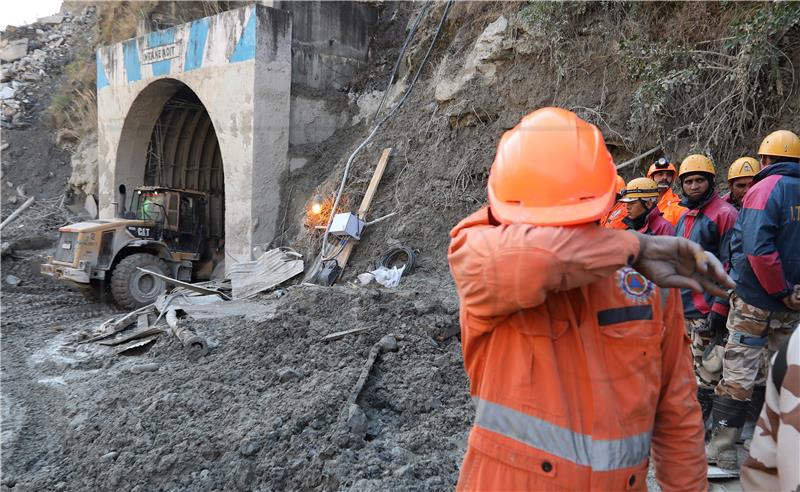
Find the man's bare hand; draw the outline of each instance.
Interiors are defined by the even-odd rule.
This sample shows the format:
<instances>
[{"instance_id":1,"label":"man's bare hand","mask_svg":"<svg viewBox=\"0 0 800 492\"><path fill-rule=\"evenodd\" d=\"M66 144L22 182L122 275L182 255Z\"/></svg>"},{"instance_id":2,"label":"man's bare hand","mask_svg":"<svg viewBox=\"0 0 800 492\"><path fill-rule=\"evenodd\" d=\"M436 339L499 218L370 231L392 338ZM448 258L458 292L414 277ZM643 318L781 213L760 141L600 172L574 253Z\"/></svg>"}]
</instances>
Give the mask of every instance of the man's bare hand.
<instances>
[{"instance_id":1,"label":"man's bare hand","mask_svg":"<svg viewBox=\"0 0 800 492\"><path fill-rule=\"evenodd\" d=\"M800 285L795 285L791 294L782 299L783 302L786 307L791 310L800 311Z\"/></svg>"},{"instance_id":2,"label":"man's bare hand","mask_svg":"<svg viewBox=\"0 0 800 492\"><path fill-rule=\"evenodd\" d=\"M714 256L701 248L698 244L683 238L667 236L653 236L636 233L640 243L640 252L632 267L660 287L686 288L698 291L706 291L716 296L727 297L726 289L731 289L735 287L733 280L726 274L722 265Z\"/></svg>"}]
</instances>

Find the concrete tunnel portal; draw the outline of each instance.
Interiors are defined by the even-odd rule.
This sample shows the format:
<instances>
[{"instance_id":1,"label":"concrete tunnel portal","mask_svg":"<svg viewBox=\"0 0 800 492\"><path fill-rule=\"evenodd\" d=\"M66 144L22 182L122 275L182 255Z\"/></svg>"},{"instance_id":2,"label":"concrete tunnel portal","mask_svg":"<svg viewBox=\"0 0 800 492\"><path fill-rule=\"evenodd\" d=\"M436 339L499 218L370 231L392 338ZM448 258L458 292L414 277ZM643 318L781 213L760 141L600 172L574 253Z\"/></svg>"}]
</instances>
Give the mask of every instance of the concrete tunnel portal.
<instances>
[{"instance_id":1,"label":"concrete tunnel portal","mask_svg":"<svg viewBox=\"0 0 800 492\"><path fill-rule=\"evenodd\" d=\"M219 216L210 218L206 236L224 241L225 258L234 262L252 260L255 247L269 245L278 235L282 185L298 163L306 162L303 145L321 142L350 121L347 114L328 108L329 101L336 100L367 61L371 28L377 16L375 8L359 2L272 2L272 7L254 4L102 47L96 52L98 113L99 218L117 217L121 209L121 185L127 192L138 186L153 185L206 192L209 196L209 211Z\"/></svg>"}]
</instances>

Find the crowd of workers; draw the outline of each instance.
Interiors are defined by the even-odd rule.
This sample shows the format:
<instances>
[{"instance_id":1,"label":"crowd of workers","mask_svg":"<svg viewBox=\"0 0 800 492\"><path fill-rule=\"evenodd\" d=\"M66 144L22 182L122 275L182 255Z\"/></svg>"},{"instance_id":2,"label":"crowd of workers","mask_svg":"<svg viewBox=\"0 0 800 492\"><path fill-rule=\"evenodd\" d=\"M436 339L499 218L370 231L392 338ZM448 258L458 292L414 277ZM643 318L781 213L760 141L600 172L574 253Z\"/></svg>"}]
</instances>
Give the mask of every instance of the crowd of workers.
<instances>
[{"instance_id":1,"label":"crowd of workers","mask_svg":"<svg viewBox=\"0 0 800 492\"><path fill-rule=\"evenodd\" d=\"M800 406L800 341L788 339L800 321L800 137L785 129L766 136L758 150L759 160L743 156L730 165L727 178L729 193L723 197L715 191L716 167L708 156L692 153L677 167L665 157L653 162L645 176L622 182L598 129L562 108L542 108L525 117L501 138L488 182L489 204L457 225L451 233L449 261L461 302L462 345L477 414L457 487L463 490L644 490L649 459L653 458L658 482L664 490L706 490L707 462L723 468L737 468L736 445L749 414L760 416L741 479L748 490L795 490L800 484ZM784 366L768 379L769 356L776 351ZM779 450L793 449L792 456L782 455ZM672 190L677 181L680 197Z\"/></svg>"}]
</instances>

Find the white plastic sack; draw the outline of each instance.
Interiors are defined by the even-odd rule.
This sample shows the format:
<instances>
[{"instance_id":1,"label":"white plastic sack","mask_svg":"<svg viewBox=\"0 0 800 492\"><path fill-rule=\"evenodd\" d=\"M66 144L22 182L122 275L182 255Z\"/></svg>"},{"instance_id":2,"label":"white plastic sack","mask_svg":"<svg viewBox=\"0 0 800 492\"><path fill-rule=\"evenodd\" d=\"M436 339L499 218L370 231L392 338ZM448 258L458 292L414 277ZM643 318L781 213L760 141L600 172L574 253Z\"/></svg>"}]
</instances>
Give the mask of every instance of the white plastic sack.
<instances>
[{"instance_id":1,"label":"white plastic sack","mask_svg":"<svg viewBox=\"0 0 800 492\"><path fill-rule=\"evenodd\" d=\"M374 280L381 285L390 288L396 287L399 283L405 268L404 264L401 268L393 267L390 270L383 266L380 267L376 270L358 275L358 278L362 285L366 285Z\"/></svg>"}]
</instances>

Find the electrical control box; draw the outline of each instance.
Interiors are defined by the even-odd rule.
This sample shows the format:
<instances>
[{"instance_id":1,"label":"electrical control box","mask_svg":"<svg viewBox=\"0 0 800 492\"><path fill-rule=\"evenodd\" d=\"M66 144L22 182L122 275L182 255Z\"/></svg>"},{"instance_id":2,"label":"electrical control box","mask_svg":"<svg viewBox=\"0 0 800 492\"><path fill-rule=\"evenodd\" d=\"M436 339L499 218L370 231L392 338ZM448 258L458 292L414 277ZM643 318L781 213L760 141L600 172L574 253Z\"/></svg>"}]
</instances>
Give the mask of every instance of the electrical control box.
<instances>
[{"instance_id":1,"label":"electrical control box","mask_svg":"<svg viewBox=\"0 0 800 492\"><path fill-rule=\"evenodd\" d=\"M358 240L365 224L354 214L349 212L347 213L340 213L335 215L331 224L329 231L330 234L340 237L348 237Z\"/></svg>"}]
</instances>

